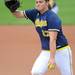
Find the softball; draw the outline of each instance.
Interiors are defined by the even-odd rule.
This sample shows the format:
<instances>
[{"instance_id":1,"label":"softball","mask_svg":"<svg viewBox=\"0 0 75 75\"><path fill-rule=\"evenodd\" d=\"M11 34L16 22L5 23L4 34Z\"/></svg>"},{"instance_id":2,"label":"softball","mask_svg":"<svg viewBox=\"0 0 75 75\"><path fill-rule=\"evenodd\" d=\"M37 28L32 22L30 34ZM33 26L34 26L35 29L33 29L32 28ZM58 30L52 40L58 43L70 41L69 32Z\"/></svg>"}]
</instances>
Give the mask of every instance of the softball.
<instances>
[{"instance_id":1,"label":"softball","mask_svg":"<svg viewBox=\"0 0 75 75\"><path fill-rule=\"evenodd\" d=\"M50 64L49 62L48 67L48 69L54 69L55 68L55 64Z\"/></svg>"}]
</instances>

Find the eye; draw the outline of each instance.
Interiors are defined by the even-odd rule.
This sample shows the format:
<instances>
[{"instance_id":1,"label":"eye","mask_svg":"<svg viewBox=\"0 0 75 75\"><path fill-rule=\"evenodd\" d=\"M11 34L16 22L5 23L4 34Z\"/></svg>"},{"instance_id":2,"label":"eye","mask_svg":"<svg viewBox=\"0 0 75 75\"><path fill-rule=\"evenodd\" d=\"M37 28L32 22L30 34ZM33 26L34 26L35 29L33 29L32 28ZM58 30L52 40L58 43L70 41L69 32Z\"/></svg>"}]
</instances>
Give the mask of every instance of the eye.
<instances>
[{"instance_id":1,"label":"eye","mask_svg":"<svg viewBox=\"0 0 75 75\"><path fill-rule=\"evenodd\" d=\"M38 1L36 1L36 4L38 4Z\"/></svg>"},{"instance_id":2,"label":"eye","mask_svg":"<svg viewBox=\"0 0 75 75\"><path fill-rule=\"evenodd\" d=\"M43 3L43 1L36 1L36 4L41 3Z\"/></svg>"},{"instance_id":3,"label":"eye","mask_svg":"<svg viewBox=\"0 0 75 75\"><path fill-rule=\"evenodd\" d=\"M39 1L39 3L43 3L43 1Z\"/></svg>"}]
</instances>

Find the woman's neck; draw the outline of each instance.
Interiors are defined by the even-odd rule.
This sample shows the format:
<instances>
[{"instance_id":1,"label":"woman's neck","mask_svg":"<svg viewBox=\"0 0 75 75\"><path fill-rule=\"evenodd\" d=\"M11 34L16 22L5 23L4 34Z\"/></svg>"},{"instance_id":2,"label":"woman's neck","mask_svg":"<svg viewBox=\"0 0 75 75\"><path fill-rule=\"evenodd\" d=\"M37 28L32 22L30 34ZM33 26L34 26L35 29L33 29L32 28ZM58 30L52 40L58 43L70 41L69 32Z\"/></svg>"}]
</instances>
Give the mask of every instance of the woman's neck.
<instances>
[{"instance_id":1,"label":"woman's neck","mask_svg":"<svg viewBox=\"0 0 75 75\"><path fill-rule=\"evenodd\" d=\"M49 8L46 8L40 11L41 14L45 13L48 9Z\"/></svg>"}]
</instances>

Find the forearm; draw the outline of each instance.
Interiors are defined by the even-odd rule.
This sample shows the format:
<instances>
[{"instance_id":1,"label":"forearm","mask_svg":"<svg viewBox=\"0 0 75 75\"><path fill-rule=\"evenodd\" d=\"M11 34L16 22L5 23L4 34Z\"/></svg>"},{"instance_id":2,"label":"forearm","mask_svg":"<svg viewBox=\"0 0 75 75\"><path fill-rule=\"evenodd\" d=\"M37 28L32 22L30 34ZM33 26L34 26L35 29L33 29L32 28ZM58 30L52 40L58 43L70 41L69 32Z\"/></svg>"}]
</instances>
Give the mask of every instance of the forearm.
<instances>
[{"instance_id":1,"label":"forearm","mask_svg":"<svg viewBox=\"0 0 75 75\"><path fill-rule=\"evenodd\" d=\"M50 58L51 58L55 59L56 49L56 40L52 40L54 41L50 41L50 51L51 49L50 54Z\"/></svg>"},{"instance_id":2,"label":"forearm","mask_svg":"<svg viewBox=\"0 0 75 75\"><path fill-rule=\"evenodd\" d=\"M56 49L56 44L57 36L57 32L53 31L51 31L50 33L49 31L50 41L50 51L51 49L50 54L50 58L55 59Z\"/></svg>"},{"instance_id":3,"label":"forearm","mask_svg":"<svg viewBox=\"0 0 75 75\"><path fill-rule=\"evenodd\" d=\"M54 41L50 41L50 58L48 66L49 69L54 69L55 67L55 60L56 48L56 42Z\"/></svg>"},{"instance_id":4,"label":"forearm","mask_svg":"<svg viewBox=\"0 0 75 75\"><path fill-rule=\"evenodd\" d=\"M24 16L23 11L16 10L16 11L12 13L16 18L24 18Z\"/></svg>"}]
</instances>

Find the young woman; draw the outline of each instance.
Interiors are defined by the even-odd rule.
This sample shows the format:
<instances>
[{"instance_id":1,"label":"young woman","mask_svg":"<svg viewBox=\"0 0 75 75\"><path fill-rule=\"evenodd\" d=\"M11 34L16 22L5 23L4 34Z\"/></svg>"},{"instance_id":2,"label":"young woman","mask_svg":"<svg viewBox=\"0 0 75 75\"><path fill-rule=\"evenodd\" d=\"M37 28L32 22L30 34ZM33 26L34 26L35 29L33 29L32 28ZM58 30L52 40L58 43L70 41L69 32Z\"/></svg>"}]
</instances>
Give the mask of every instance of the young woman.
<instances>
[{"instance_id":1,"label":"young woman","mask_svg":"<svg viewBox=\"0 0 75 75\"><path fill-rule=\"evenodd\" d=\"M52 70L55 68L56 64L59 69L61 73L61 75L73 75L72 72L72 63L71 50L66 38L65 37L62 30L61 20L60 19L55 13L50 10L49 11L48 5L49 7L49 0L35 0L36 8L35 10L35 8L30 10L26 10L22 11L16 10L16 9L14 6L15 10L13 9L13 5L12 8L13 10L11 10L11 8L7 6L7 3L6 5L11 11L13 15L17 17L18 18L28 18L33 22L35 27L40 39L41 47L41 52L37 58L34 64L33 65L31 72L32 75L44 75L45 73L48 69L49 67L51 71Z\"/></svg>"}]
</instances>

